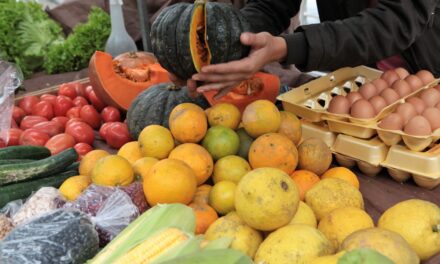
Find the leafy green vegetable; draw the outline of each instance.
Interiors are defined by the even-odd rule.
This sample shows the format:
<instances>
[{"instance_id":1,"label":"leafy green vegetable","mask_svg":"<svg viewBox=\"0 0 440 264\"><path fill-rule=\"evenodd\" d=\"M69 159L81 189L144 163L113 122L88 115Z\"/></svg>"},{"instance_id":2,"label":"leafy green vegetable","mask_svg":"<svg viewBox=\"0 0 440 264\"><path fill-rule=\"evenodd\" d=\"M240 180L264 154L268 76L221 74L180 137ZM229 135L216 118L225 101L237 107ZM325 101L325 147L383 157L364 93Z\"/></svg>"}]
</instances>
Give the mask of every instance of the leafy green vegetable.
<instances>
[{"instance_id":1,"label":"leafy green vegetable","mask_svg":"<svg viewBox=\"0 0 440 264\"><path fill-rule=\"evenodd\" d=\"M104 50L106 42L110 34L111 29L110 16L104 11L97 7L93 7L89 15L88 22L86 23L77 25L73 31L63 43L52 45L45 59L44 66L45 69L49 74L79 70L87 67L91 56L97 50Z\"/></svg>"},{"instance_id":2,"label":"leafy green vegetable","mask_svg":"<svg viewBox=\"0 0 440 264\"><path fill-rule=\"evenodd\" d=\"M0 0L0 58L13 62L19 65L25 76L29 76L33 71L38 69L42 66L44 58L50 45L63 40L63 36L61 27L47 15L39 4L35 2L18 2L14 0Z\"/></svg>"}]
</instances>

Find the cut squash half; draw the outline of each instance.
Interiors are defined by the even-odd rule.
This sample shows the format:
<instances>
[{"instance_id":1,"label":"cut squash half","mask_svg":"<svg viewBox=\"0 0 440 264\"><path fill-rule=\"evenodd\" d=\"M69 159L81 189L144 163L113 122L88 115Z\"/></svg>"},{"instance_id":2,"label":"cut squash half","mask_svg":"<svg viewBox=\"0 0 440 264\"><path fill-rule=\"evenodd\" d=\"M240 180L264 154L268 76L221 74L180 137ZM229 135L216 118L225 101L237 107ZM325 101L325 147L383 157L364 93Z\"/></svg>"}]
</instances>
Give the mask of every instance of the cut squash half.
<instances>
[{"instance_id":1,"label":"cut squash half","mask_svg":"<svg viewBox=\"0 0 440 264\"><path fill-rule=\"evenodd\" d=\"M196 1L191 20L190 35L189 33L190 41L190 49L193 63L195 68L199 73L202 67L210 64L211 60L211 53L209 49L207 38L206 29L206 17L205 0Z\"/></svg>"}]
</instances>

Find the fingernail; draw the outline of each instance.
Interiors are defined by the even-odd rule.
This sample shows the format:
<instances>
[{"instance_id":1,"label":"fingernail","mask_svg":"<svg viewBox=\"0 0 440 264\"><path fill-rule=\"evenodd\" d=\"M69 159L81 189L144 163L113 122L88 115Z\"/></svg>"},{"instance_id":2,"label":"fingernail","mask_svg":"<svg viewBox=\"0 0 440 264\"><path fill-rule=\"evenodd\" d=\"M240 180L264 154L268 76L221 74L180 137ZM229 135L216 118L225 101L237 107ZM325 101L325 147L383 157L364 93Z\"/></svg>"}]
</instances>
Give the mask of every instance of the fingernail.
<instances>
[{"instance_id":1,"label":"fingernail","mask_svg":"<svg viewBox=\"0 0 440 264\"><path fill-rule=\"evenodd\" d=\"M196 81L200 81L200 76L196 74L197 75L193 75L192 78L192 79Z\"/></svg>"}]
</instances>

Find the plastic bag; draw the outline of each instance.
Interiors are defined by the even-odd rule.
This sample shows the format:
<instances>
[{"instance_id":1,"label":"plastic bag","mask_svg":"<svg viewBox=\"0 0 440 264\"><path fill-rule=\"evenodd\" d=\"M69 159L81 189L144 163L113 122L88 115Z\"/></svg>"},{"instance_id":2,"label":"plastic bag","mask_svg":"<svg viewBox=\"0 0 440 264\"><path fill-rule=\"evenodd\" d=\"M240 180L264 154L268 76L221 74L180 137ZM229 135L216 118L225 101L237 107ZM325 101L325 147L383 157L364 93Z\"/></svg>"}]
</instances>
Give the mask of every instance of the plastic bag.
<instances>
[{"instance_id":1,"label":"plastic bag","mask_svg":"<svg viewBox=\"0 0 440 264\"><path fill-rule=\"evenodd\" d=\"M7 145L9 138L9 132L8 134L10 128L14 103L14 91L22 84L23 80L23 75L21 71L15 64L3 61L0 60L0 119L0 139Z\"/></svg>"},{"instance_id":2,"label":"plastic bag","mask_svg":"<svg viewBox=\"0 0 440 264\"><path fill-rule=\"evenodd\" d=\"M6 204L0 211L0 214L6 215L7 217L11 217L22 207L23 203L23 202L20 198L19 200L11 201Z\"/></svg>"},{"instance_id":3,"label":"plastic bag","mask_svg":"<svg viewBox=\"0 0 440 264\"><path fill-rule=\"evenodd\" d=\"M53 210L60 208L60 203L64 203L64 201L59 193L58 189L51 187L42 187L28 199L22 207L11 217L14 225L17 226L26 222L36 217L38 217Z\"/></svg>"},{"instance_id":4,"label":"plastic bag","mask_svg":"<svg viewBox=\"0 0 440 264\"><path fill-rule=\"evenodd\" d=\"M98 240L98 235L89 217L83 213L77 210L58 209L35 219L16 228L0 243L0 263L5 264L13 264L17 263L24 264L68 264L84 263L89 259L96 255L99 249Z\"/></svg>"}]
</instances>

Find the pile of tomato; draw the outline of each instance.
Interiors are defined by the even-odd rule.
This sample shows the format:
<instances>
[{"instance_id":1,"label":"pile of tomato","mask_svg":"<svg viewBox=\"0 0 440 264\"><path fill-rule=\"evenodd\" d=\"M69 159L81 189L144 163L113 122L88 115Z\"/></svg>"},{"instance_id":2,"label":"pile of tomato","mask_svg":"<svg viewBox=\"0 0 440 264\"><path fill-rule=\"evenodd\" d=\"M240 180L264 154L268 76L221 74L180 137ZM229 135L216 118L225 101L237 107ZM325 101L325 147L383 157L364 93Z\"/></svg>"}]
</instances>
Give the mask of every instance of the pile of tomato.
<instances>
[{"instance_id":1,"label":"pile of tomato","mask_svg":"<svg viewBox=\"0 0 440 264\"><path fill-rule=\"evenodd\" d=\"M61 84L58 90L55 94L44 94L40 96L24 96L13 109L11 128L9 131L9 138L7 142L0 142L2 146L26 145L43 146L47 147L52 154L56 154L73 146L81 157L93 149L93 144L98 137L105 141L111 147L117 149L126 143L132 140L129 134L127 126L125 122L121 122L122 118L121 113L117 108L110 106L106 106L96 95L91 85L86 86L78 82Z\"/></svg>"}]
</instances>

